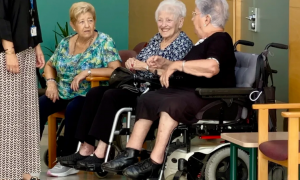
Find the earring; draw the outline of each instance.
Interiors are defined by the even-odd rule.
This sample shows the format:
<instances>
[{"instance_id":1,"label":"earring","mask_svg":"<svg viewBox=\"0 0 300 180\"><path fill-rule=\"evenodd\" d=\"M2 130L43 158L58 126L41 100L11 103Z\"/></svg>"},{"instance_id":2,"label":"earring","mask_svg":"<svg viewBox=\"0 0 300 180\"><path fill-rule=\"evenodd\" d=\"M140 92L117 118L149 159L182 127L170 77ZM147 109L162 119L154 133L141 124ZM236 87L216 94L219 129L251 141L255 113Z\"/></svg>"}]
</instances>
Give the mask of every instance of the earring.
<instances>
[{"instance_id":1,"label":"earring","mask_svg":"<svg viewBox=\"0 0 300 180\"><path fill-rule=\"evenodd\" d=\"M72 30L77 31L75 29Z\"/></svg>"},{"instance_id":2,"label":"earring","mask_svg":"<svg viewBox=\"0 0 300 180\"><path fill-rule=\"evenodd\" d=\"M204 24L204 28L205 27L208 25Z\"/></svg>"}]
</instances>

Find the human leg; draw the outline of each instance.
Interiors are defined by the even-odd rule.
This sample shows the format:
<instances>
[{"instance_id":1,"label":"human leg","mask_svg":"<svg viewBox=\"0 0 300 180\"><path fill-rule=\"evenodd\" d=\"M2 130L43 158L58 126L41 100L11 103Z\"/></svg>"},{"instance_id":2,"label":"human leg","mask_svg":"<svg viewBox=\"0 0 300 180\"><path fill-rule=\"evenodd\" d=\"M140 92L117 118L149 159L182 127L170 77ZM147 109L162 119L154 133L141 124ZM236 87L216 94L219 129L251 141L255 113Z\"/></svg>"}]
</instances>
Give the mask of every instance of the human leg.
<instances>
[{"instance_id":1,"label":"human leg","mask_svg":"<svg viewBox=\"0 0 300 180\"><path fill-rule=\"evenodd\" d=\"M124 107L131 107L135 106L137 94L131 92L127 90L119 89L110 89L105 92L97 111L96 115L93 122L89 135L95 137L99 140L98 145L94 153L94 156L87 158L77 163L77 167L81 169L85 167L88 169L92 166L101 168L100 167L104 160L106 150L109 142L109 138L111 131L115 114L120 109Z\"/></svg>"}]
</instances>

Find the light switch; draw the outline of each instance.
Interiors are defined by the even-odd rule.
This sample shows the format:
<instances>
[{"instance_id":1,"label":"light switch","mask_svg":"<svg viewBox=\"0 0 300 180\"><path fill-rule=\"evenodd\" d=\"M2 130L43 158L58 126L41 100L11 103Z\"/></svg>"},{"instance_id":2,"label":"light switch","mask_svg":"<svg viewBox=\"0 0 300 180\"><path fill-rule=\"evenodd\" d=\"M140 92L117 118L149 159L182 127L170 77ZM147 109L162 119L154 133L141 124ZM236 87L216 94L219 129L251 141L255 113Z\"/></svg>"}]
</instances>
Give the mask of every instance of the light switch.
<instances>
[{"instance_id":1,"label":"light switch","mask_svg":"<svg viewBox=\"0 0 300 180\"><path fill-rule=\"evenodd\" d=\"M245 18L248 19L249 22L248 23L249 30L252 31L257 32L258 28L257 25L258 27L258 8L250 7L249 10L249 16Z\"/></svg>"}]
</instances>

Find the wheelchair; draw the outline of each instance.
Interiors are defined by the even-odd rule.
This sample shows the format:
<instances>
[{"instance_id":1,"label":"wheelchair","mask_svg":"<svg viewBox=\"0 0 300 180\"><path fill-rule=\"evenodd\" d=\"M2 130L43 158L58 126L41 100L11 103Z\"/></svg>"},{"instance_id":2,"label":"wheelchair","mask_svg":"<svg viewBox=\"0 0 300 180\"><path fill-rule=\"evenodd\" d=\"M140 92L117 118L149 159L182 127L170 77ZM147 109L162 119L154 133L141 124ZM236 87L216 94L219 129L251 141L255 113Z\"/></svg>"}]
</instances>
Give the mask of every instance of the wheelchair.
<instances>
[{"instance_id":1,"label":"wheelchair","mask_svg":"<svg viewBox=\"0 0 300 180\"><path fill-rule=\"evenodd\" d=\"M267 69L269 73L277 73L277 71L270 69L267 56L269 47L284 49L288 49L286 45L274 43L268 44L263 52L259 55L239 52L236 49L237 45L255 46L253 42L239 40L234 44L235 54L237 59L236 68L236 88L197 88L195 92L204 98L218 99L203 108L196 116L199 121L192 125L187 125L181 124L173 131L166 149L162 169L158 177L159 180L164 179L169 180L174 179L204 179L208 180L219 179L230 179L229 175L230 149L229 147L230 143L224 141L220 138L220 134L226 132L257 132L257 116L255 111L251 107L254 102L263 97L262 90L264 86L268 86L268 80L269 74L265 74ZM126 135L126 143L129 139L131 123L135 117L131 114L134 109L130 107L126 107L119 110L115 116L114 123L111 132L105 162L107 162L110 150L113 145L113 140L114 136ZM238 155L238 178L244 180L248 180L249 159L248 155L245 151L239 150ZM118 123L119 116L124 113L127 114L126 127L117 130L116 127ZM151 152L151 148L142 150L140 159L148 158ZM155 139L153 131L150 131L150 137L145 139L151 141ZM250 96L254 101L249 100ZM257 90L258 94L254 94ZM269 123L274 125L274 122Z\"/></svg>"}]
</instances>

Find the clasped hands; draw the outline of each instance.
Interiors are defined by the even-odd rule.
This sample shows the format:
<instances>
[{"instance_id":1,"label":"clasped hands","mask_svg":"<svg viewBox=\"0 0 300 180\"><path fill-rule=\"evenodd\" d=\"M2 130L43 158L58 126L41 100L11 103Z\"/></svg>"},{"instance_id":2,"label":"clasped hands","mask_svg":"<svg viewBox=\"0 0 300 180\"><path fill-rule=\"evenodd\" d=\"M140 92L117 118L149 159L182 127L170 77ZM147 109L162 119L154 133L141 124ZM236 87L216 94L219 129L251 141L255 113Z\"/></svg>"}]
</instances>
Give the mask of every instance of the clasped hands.
<instances>
[{"instance_id":1,"label":"clasped hands","mask_svg":"<svg viewBox=\"0 0 300 180\"><path fill-rule=\"evenodd\" d=\"M179 69L178 66L180 66L180 62L179 64L176 62L171 62L171 61L160 56L151 56L151 57L147 59L146 63L138 60L139 59L134 58L130 58L126 61L125 65L127 69L134 70L145 70L148 65L148 69L153 70L157 70L158 74L159 76L160 74L160 80L162 87L164 87L168 88L169 86L169 78L175 71Z\"/></svg>"}]
</instances>

